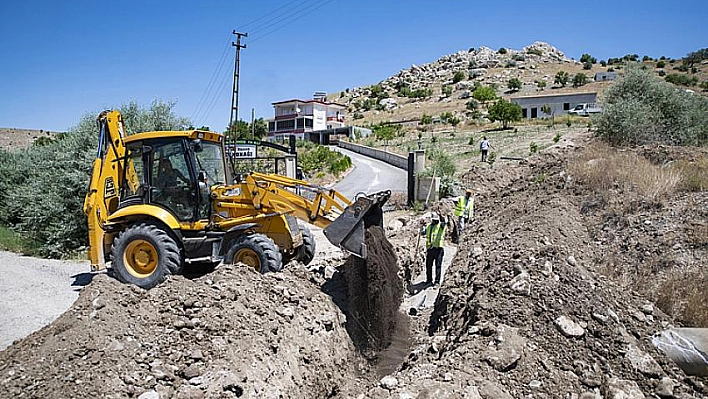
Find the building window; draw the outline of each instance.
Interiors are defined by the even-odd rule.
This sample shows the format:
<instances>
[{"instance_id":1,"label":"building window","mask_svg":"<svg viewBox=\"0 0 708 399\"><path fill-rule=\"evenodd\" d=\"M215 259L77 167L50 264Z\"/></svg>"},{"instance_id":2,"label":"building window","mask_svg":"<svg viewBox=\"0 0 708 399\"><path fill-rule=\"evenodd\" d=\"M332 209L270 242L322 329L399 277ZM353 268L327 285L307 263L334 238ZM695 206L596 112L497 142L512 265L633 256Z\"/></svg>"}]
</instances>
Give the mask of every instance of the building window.
<instances>
[{"instance_id":1,"label":"building window","mask_svg":"<svg viewBox=\"0 0 708 399\"><path fill-rule=\"evenodd\" d=\"M313 120L308 118L306 118L305 121L305 127L308 128L312 128L313 126Z\"/></svg>"},{"instance_id":2,"label":"building window","mask_svg":"<svg viewBox=\"0 0 708 399\"><path fill-rule=\"evenodd\" d=\"M304 118L298 118L297 121L297 129L302 129L304 126Z\"/></svg>"},{"instance_id":3,"label":"building window","mask_svg":"<svg viewBox=\"0 0 708 399\"><path fill-rule=\"evenodd\" d=\"M528 112L527 108L522 108L522 117L524 118L528 118Z\"/></svg>"},{"instance_id":4,"label":"building window","mask_svg":"<svg viewBox=\"0 0 708 399\"><path fill-rule=\"evenodd\" d=\"M531 109L531 118L537 118L538 116L538 108L534 107L532 108Z\"/></svg>"},{"instance_id":5,"label":"building window","mask_svg":"<svg viewBox=\"0 0 708 399\"><path fill-rule=\"evenodd\" d=\"M570 110L570 103L563 103L563 110L566 111Z\"/></svg>"},{"instance_id":6,"label":"building window","mask_svg":"<svg viewBox=\"0 0 708 399\"><path fill-rule=\"evenodd\" d=\"M274 132L275 130L275 122L269 122L268 125L268 131L270 132Z\"/></svg>"},{"instance_id":7,"label":"building window","mask_svg":"<svg viewBox=\"0 0 708 399\"><path fill-rule=\"evenodd\" d=\"M293 130L295 127L295 120L284 120L282 121L278 121L277 124L277 129L278 131L287 130Z\"/></svg>"}]
</instances>

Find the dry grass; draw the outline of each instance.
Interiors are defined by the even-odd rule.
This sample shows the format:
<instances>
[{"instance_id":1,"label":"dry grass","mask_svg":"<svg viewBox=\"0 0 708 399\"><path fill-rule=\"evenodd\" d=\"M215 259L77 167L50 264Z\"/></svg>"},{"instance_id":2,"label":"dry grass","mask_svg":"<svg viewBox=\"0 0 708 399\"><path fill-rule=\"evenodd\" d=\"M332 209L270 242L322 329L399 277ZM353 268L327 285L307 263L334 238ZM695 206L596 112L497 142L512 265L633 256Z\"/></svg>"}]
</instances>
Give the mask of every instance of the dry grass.
<instances>
[{"instance_id":1,"label":"dry grass","mask_svg":"<svg viewBox=\"0 0 708 399\"><path fill-rule=\"evenodd\" d=\"M708 271L705 270L687 271L679 269L675 269L670 271L667 277L658 288L656 295L656 304L664 311L673 316L678 318L684 323L689 326L696 327L708 327L708 300Z\"/></svg>"},{"instance_id":2,"label":"dry grass","mask_svg":"<svg viewBox=\"0 0 708 399\"><path fill-rule=\"evenodd\" d=\"M612 189L619 189L635 191L647 202L658 203L667 198L677 190L683 180L681 170L673 167L663 167L653 164L642 156L630 151L619 150L602 143L596 143L586 148L577 158L569 162L569 171L581 181L595 191L606 192Z\"/></svg>"},{"instance_id":3,"label":"dry grass","mask_svg":"<svg viewBox=\"0 0 708 399\"><path fill-rule=\"evenodd\" d=\"M708 191L708 159L704 158L701 158L696 161L690 161L680 160L672 167L679 171L682 177L682 181L681 188L687 191Z\"/></svg>"}]
</instances>

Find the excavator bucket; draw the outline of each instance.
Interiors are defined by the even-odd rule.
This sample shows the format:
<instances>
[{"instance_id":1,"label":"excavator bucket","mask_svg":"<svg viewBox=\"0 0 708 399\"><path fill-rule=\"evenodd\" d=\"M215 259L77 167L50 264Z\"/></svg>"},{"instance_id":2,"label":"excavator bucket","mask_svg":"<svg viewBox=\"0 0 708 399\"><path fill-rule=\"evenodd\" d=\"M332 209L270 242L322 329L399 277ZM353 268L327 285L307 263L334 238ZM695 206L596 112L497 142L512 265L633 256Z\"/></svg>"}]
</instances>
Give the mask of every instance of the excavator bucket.
<instances>
[{"instance_id":1,"label":"excavator bucket","mask_svg":"<svg viewBox=\"0 0 708 399\"><path fill-rule=\"evenodd\" d=\"M382 206L387 202L391 194L391 190L386 190L378 193L357 198L353 204L345 208L344 212L327 227L323 230L324 234L331 243L361 258L366 258L367 254L367 250L364 238L365 230L371 226L376 225L383 227L383 211Z\"/></svg>"}]
</instances>

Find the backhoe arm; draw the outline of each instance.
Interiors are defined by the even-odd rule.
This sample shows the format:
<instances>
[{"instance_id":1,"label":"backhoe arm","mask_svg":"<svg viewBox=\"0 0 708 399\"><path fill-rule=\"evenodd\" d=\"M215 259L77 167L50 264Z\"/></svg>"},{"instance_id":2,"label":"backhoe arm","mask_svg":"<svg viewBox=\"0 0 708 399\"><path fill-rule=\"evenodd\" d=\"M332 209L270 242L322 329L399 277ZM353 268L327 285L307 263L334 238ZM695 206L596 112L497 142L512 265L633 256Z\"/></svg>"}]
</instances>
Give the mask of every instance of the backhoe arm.
<instances>
[{"instance_id":1,"label":"backhoe arm","mask_svg":"<svg viewBox=\"0 0 708 399\"><path fill-rule=\"evenodd\" d=\"M300 219L324 229L324 234L331 243L365 259L367 251L364 242L364 233L366 228L373 225L383 226L383 204L389 199L391 192L385 191L356 198L353 202L334 189L328 189L314 185L308 182L273 174L264 174L253 172L246 176L246 183L256 209L274 210L285 213L289 212ZM313 199L297 194L302 191L309 192Z\"/></svg>"},{"instance_id":2,"label":"backhoe arm","mask_svg":"<svg viewBox=\"0 0 708 399\"><path fill-rule=\"evenodd\" d=\"M83 209L88 219L89 241L89 254L92 270L101 270L105 268L104 240L105 236L104 224L108 216L117 209L121 180L125 163L126 152L123 140L125 133L123 121L118 110L102 112L97 119L99 130L98 150L93 165L88 191L85 198Z\"/></svg>"}]
</instances>

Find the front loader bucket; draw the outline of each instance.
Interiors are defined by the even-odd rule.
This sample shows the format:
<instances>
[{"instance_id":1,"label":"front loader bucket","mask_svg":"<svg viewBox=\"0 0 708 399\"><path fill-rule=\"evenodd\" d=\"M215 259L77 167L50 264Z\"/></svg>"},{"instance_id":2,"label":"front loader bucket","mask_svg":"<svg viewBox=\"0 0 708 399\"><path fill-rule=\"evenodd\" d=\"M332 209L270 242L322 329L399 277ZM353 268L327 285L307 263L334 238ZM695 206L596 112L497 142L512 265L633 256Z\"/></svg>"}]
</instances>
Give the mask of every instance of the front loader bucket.
<instances>
[{"instance_id":1,"label":"front loader bucket","mask_svg":"<svg viewBox=\"0 0 708 399\"><path fill-rule=\"evenodd\" d=\"M376 225L383 227L383 211L382 207L390 197L392 191L388 190L374 194L357 198L355 202L346 208L343 213L328 226L323 230L324 234L331 243L361 258L366 258L367 254L367 249L364 240L364 236L365 230L371 226Z\"/></svg>"}]
</instances>

